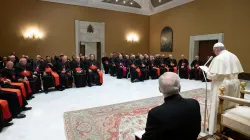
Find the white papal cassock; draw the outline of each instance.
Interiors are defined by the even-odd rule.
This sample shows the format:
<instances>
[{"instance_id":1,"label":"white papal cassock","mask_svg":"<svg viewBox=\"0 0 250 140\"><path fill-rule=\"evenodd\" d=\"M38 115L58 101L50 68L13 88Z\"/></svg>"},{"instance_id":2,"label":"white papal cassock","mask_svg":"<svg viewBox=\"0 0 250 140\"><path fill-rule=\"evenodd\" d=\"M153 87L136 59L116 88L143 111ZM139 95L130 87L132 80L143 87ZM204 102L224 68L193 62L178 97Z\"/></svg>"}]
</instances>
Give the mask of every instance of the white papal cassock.
<instances>
[{"instance_id":1,"label":"white papal cassock","mask_svg":"<svg viewBox=\"0 0 250 140\"><path fill-rule=\"evenodd\" d=\"M209 123L209 134L211 135L215 133L216 131L217 116L219 100L218 96L219 92L219 87L223 85L226 89L225 94L226 95L234 97L239 97L240 91L240 82L238 79L238 74L244 71L239 60L235 55L230 52L226 50L222 50L219 55L214 58L210 65L208 69L207 76L208 79L212 80L211 87L212 98L210 114ZM225 102L223 106L224 106L224 109L229 108L235 105L234 103L230 102Z\"/></svg>"}]
</instances>

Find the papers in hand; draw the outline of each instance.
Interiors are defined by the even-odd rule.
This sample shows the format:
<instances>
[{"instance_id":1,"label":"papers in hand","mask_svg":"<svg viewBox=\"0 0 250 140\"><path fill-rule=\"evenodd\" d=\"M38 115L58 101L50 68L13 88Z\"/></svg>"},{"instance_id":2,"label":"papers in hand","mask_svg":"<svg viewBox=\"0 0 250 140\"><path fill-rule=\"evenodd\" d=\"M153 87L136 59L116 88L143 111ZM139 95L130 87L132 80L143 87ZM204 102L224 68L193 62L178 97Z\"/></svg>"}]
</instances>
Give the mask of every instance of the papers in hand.
<instances>
[{"instance_id":1,"label":"papers in hand","mask_svg":"<svg viewBox=\"0 0 250 140\"><path fill-rule=\"evenodd\" d=\"M208 67L206 66L199 66L206 74L208 71Z\"/></svg>"},{"instance_id":2,"label":"papers in hand","mask_svg":"<svg viewBox=\"0 0 250 140\"><path fill-rule=\"evenodd\" d=\"M140 140L142 137L142 136L145 132L145 130L137 132L134 133L136 137L138 137Z\"/></svg>"}]
</instances>

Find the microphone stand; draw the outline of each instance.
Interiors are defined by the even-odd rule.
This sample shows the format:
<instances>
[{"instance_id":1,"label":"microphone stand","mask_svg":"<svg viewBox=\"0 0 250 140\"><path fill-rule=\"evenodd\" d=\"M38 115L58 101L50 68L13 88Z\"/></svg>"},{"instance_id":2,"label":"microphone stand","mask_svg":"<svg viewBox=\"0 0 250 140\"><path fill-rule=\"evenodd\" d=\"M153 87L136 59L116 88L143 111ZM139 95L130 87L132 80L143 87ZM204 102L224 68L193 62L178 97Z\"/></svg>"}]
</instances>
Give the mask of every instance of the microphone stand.
<instances>
[{"instance_id":1,"label":"microphone stand","mask_svg":"<svg viewBox=\"0 0 250 140\"><path fill-rule=\"evenodd\" d=\"M204 70L202 70L203 75L205 80L206 86L205 100L205 109L204 116L204 120L203 124L204 123L203 131L205 134L206 128L206 121L207 117L206 119L207 115L206 117L207 109L207 78L206 78Z\"/></svg>"}]
</instances>

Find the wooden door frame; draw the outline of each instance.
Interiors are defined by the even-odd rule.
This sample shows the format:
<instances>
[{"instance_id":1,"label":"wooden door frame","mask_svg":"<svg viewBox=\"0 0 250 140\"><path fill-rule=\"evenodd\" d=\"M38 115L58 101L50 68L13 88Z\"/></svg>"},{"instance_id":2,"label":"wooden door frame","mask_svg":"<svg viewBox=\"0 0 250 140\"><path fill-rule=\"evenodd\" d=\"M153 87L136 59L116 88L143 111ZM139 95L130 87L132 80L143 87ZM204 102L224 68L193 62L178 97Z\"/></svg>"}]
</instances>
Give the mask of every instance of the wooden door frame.
<instances>
[{"instance_id":1,"label":"wooden door frame","mask_svg":"<svg viewBox=\"0 0 250 140\"><path fill-rule=\"evenodd\" d=\"M204 35L190 36L189 49L189 61L190 65L191 63L195 58L195 57L198 53L199 47L199 41L204 40L218 40L218 42L224 43L224 33L219 33L215 34L208 34Z\"/></svg>"}]
</instances>

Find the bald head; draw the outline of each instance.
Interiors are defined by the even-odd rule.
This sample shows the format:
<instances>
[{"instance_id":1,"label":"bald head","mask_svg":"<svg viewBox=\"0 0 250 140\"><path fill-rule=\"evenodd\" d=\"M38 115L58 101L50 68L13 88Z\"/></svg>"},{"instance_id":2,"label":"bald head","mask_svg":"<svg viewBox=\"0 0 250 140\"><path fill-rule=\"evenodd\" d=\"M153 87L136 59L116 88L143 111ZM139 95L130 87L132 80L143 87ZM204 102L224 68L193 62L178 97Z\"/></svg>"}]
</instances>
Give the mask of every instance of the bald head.
<instances>
[{"instance_id":1,"label":"bald head","mask_svg":"<svg viewBox=\"0 0 250 140\"><path fill-rule=\"evenodd\" d=\"M20 64L24 66L27 64L27 59L25 58L21 58L19 61Z\"/></svg>"},{"instance_id":2,"label":"bald head","mask_svg":"<svg viewBox=\"0 0 250 140\"><path fill-rule=\"evenodd\" d=\"M17 61L16 60L14 55L10 55L12 56L9 56L9 60L13 62Z\"/></svg>"},{"instance_id":3,"label":"bald head","mask_svg":"<svg viewBox=\"0 0 250 140\"><path fill-rule=\"evenodd\" d=\"M63 55L65 56L62 56L62 61L63 63L67 62L67 58L68 60L67 56Z\"/></svg>"},{"instance_id":4,"label":"bald head","mask_svg":"<svg viewBox=\"0 0 250 140\"><path fill-rule=\"evenodd\" d=\"M78 55L76 58L75 56L75 61L79 63L80 61L80 57Z\"/></svg>"},{"instance_id":5,"label":"bald head","mask_svg":"<svg viewBox=\"0 0 250 140\"><path fill-rule=\"evenodd\" d=\"M159 88L160 92L165 96L163 97L167 97L170 96L174 94L178 94L180 90L180 77L175 73L171 72L167 72L163 74L159 79Z\"/></svg>"},{"instance_id":6,"label":"bald head","mask_svg":"<svg viewBox=\"0 0 250 140\"><path fill-rule=\"evenodd\" d=\"M9 69L13 69L14 63L12 61L8 61L6 64L6 68Z\"/></svg>"}]
</instances>

